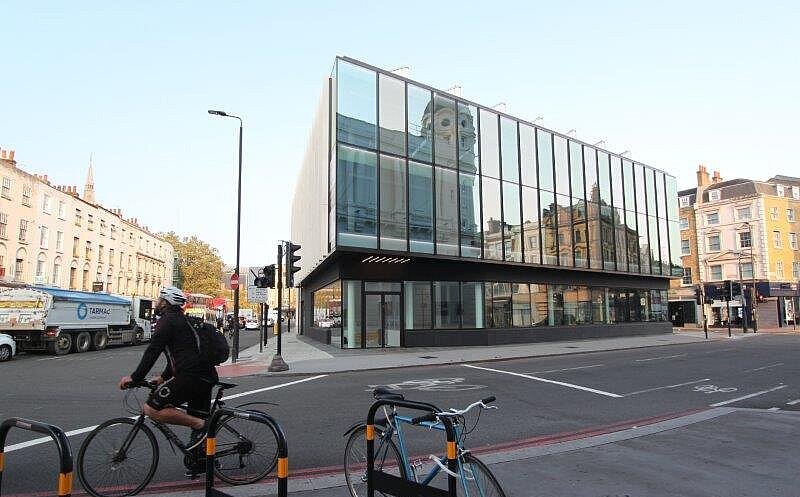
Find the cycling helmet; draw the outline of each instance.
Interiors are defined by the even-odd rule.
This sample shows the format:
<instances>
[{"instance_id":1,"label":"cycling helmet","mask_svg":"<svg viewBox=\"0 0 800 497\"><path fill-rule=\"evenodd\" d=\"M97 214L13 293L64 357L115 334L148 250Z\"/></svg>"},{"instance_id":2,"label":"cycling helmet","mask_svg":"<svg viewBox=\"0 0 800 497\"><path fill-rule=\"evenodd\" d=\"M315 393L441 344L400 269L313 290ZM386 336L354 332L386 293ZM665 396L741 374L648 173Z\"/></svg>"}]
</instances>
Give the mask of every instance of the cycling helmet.
<instances>
[{"instance_id":1,"label":"cycling helmet","mask_svg":"<svg viewBox=\"0 0 800 497\"><path fill-rule=\"evenodd\" d=\"M178 288L173 286L165 287L160 290L159 297L164 299L170 304L174 306L182 306L186 303L187 299L184 293Z\"/></svg>"}]
</instances>

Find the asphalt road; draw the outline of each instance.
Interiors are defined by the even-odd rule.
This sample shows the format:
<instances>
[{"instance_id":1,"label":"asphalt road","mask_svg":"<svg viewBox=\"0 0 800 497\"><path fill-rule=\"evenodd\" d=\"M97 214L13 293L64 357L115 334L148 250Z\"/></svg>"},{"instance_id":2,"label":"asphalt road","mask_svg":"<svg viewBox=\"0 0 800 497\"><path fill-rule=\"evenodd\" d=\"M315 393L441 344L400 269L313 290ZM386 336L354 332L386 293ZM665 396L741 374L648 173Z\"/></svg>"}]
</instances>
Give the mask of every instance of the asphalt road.
<instances>
[{"instance_id":1,"label":"asphalt road","mask_svg":"<svg viewBox=\"0 0 800 497\"><path fill-rule=\"evenodd\" d=\"M486 412L466 444L472 448L553 434L578 431L716 406L800 410L800 389L798 357L800 343L794 335L745 339L464 365L438 366L338 374L321 377L245 377L232 380L240 386L230 393L243 393L275 385L273 390L245 395L230 403L258 401L277 402L268 411L282 423L289 441L292 469L340 466L344 444L343 432L351 423L363 419L372 400L369 391L373 385L387 384L402 389L407 398L431 402L444 408L460 407L491 394L497 396L500 409ZM121 393L114 387L120 376L134 368L143 347L128 347L54 359L47 356L24 357L0 365L3 393L0 399L0 418L19 416L49 421L69 431L90 427L112 417L130 415L123 409ZM6 453L3 493L51 492L57 472L53 448L46 443L17 448ZM170 482L182 480L182 466L161 438L161 461L154 482ZM411 452L422 453L440 448L441 442L423 430L412 438ZM38 437L16 430L10 434L7 447ZM82 433L69 437L75 454L86 435Z\"/></svg>"}]
</instances>

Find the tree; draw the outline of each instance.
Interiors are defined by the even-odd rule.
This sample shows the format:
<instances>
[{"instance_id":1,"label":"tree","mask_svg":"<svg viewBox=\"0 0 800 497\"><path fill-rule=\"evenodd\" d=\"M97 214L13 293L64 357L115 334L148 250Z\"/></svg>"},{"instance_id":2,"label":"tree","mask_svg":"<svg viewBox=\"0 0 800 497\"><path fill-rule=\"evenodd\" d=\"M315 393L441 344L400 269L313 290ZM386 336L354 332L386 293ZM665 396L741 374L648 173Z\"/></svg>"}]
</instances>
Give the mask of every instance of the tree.
<instances>
[{"instance_id":1,"label":"tree","mask_svg":"<svg viewBox=\"0 0 800 497\"><path fill-rule=\"evenodd\" d=\"M189 293L201 293L214 296L219 296L223 293L220 287L220 282L223 276L223 262L217 249L195 236L189 237L179 237L174 231L159 235L173 245L178 261L178 268L181 280L182 289Z\"/></svg>"}]
</instances>

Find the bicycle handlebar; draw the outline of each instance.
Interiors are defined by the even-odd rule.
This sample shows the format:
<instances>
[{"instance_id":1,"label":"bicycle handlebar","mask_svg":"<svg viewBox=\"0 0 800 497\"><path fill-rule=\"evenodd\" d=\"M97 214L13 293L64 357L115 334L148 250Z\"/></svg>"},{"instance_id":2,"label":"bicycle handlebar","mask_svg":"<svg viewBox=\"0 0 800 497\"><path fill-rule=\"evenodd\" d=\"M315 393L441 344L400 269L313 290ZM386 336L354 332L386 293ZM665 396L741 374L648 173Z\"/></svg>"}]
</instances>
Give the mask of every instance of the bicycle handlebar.
<instances>
[{"instance_id":1,"label":"bicycle handlebar","mask_svg":"<svg viewBox=\"0 0 800 497\"><path fill-rule=\"evenodd\" d=\"M461 410L451 409L449 411L436 413L430 413L418 417L412 418L411 423L414 424L419 424L423 422L431 422L435 421L442 416L459 416L465 414L475 407L480 407L485 409L494 408L496 409L496 406L489 407L488 405L496 400L496 396L489 396L468 406L464 409Z\"/></svg>"},{"instance_id":2,"label":"bicycle handlebar","mask_svg":"<svg viewBox=\"0 0 800 497\"><path fill-rule=\"evenodd\" d=\"M132 381L125 386L125 389L142 388L148 388L152 390L159 386L153 382L147 381Z\"/></svg>"}]
</instances>

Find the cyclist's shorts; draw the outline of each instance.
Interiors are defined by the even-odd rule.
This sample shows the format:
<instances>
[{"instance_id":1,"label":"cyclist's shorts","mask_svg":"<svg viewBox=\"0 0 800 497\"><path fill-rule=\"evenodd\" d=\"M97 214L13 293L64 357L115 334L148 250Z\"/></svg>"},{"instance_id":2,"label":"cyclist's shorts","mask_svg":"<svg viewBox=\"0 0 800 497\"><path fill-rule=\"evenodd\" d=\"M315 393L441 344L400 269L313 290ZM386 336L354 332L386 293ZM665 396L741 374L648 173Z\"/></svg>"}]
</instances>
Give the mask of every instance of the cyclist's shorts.
<instances>
[{"instance_id":1,"label":"cyclist's shorts","mask_svg":"<svg viewBox=\"0 0 800 497\"><path fill-rule=\"evenodd\" d=\"M189 410L195 410L209 412L211 401L211 392L213 384L207 380L201 378L190 376L175 376L164 382L155 390L151 394L146 403L154 409L159 410L168 407L179 407L188 402Z\"/></svg>"}]
</instances>

